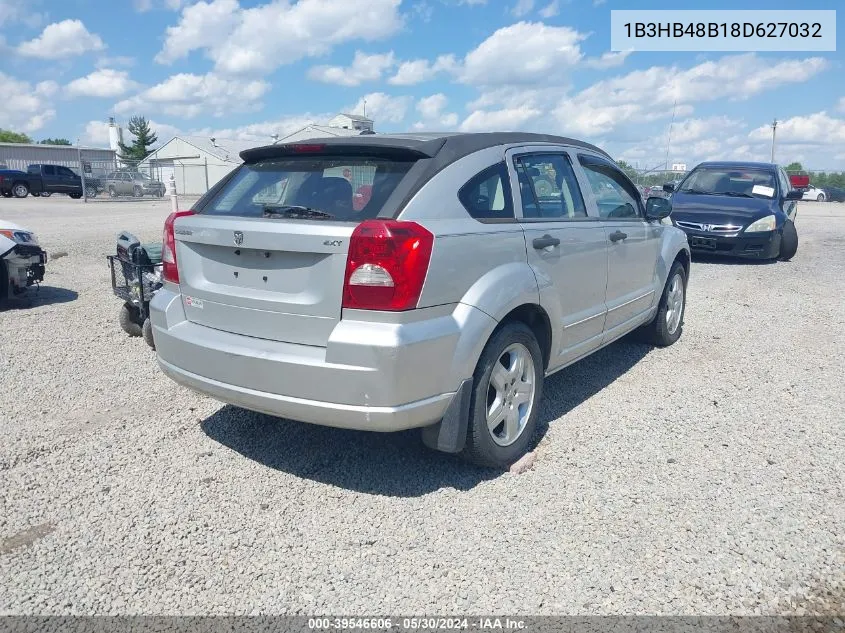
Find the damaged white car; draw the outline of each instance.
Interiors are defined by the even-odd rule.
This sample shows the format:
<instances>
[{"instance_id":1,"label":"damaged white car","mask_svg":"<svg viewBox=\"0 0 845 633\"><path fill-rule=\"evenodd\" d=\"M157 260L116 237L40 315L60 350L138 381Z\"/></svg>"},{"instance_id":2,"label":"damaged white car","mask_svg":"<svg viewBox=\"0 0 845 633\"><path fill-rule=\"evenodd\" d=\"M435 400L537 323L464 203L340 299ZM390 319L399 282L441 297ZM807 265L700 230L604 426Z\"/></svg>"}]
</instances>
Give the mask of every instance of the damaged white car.
<instances>
[{"instance_id":1,"label":"damaged white car","mask_svg":"<svg viewBox=\"0 0 845 633\"><path fill-rule=\"evenodd\" d=\"M22 293L30 286L43 281L47 256L45 251L39 246L36 235L32 232L11 222L0 219L0 305L9 298Z\"/></svg>"}]
</instances>

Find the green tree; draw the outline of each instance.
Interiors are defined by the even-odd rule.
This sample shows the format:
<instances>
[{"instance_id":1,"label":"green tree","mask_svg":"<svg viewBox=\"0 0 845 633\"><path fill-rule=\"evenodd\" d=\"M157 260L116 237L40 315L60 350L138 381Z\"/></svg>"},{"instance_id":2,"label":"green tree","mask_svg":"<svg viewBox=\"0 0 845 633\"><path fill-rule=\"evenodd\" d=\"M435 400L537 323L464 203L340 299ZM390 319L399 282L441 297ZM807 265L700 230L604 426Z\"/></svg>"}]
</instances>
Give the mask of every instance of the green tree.
<instances>
[{"instance_id":1,"label":"green tree","mask_svg":"<svg viewBox=\"0 0 845 633\"><path fill-rule=\"evenodd\" d=\"M119 145L120 158L125 161L141 161L150 153L151 147L158 141L157 136L151 129L148 121L143 117L139 116L135 116L130 118L127 126L130 133L135 137L131 145L127 145L121 142Z\"/></svg>"},{"instance_id":2,"label":"green tree","mask_svg":"<svg viewBox=\"0 0 845 633\"><path fill-rule=\"evenodd\" d=\"M63 138L46 138L38 142L39 144L52 145L56 145L69 146L73 144L67 139Z\"/></svg>"},{"instance_id":3,"label":"green tree","mask_svg":"<svg viewBox=\"0 0 845 633\"><path fill-rule=\"evenodd\" d=\"M15 143L28 144L32 143L32 139L28 135L7 130L0 128L0 142L5 143Z\"/></svg>"},{"instance_id":4,"label":"green tree","mask_svg":"<svg viewBox=\"0 0 845 633\"><path fill-rule=\"evenodd\" d=\"M618 160L617 164L619 167L632 181L637 182L639 176L635 168L623 160Z\"/></svg>"},{"instance_id":5,"label":"green tree","mask_svg":"<svg viewBox=\"0 0 845 633\"><path fill-rule=\"evenodd\" d=\"M793 162L786 166L785 170L789 173L803 172L804 168L800 162Z\"/></svg>"}]
</instances>

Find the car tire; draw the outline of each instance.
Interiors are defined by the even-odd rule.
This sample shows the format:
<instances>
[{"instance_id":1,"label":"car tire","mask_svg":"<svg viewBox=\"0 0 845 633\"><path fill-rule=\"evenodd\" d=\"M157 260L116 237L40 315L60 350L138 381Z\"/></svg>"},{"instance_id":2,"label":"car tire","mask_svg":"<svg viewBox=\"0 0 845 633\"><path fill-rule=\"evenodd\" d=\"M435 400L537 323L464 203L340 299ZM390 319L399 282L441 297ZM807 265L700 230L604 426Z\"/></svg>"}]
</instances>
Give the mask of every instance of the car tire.
<instances>
[{"instance_id":1,"label":"car tire","mask_svg":"<svg viewBox=\"0 0 845 633\"><path fill-rule=\"evenodd\" d=\"M117 197L117 193L114 187L112 186L111 185L108 189L108 193L111 198L115 198Z\"/></svg>"},{"instance_id":2,"label":"car tire","mask_svg":"<svg viewBox=\"0 0 845 633\"><path fill-rule=\"evenodd\" d=\"M138 309L126 302L121 308L119 316L119 322L122 329L130 336L135 337L142 336L142 325L139 321Z\"/></svg>"},{"instance_id":3,"label":"car tire","mask_svg":"<svg viewBox=\"0 0 845 633\"><path fill-rule=\"evenodd\" d=\"M143 197L143 189L139 186L135 186L133 190L133 196L137 198Z\"/></svg>"},{"instance_id":4,"label":"car tire","mask_svg":"<svg viewBox=\"0 0 845 633\"><path fill-rule=\"evenodd\" d=\"M792 259L797 252L798 246L798 234L794 222L787 220L783 227L781 238L780 249L778 258L782 261L788 261Z\"/></svg>"},{"instance_id":5,"label":"car tire","mask_svg":"<svg viewBox=\"0 0 845 633\"><path fill-rule=\"evenodd\" d=\"M478 465L500 469L510 466L525 454L534 438L542 395L544 376L543 356L536 338L530 328L521 322L509 322L495 332L483 350L474 373L473 390L470 403L467 437L462 457ZM488 423L488 419L497 401L495 420Z\"/></svg>"},{"instance_id":6,"label":"car tire","mask_svg":"<svg viewBox=\"0 0 845 633\"><path fill-rule=\"evenodd\" d=\"M3 190L2 192L2 196L6 198L10 198L13 197L11 190Z\"/></svg>"},{"instance_id":7,"label":"car tire","mask_svg":"<svg viewBox=\"0 0 845 633\"><path fill-rule=\"evenodd\" d=\"M155 344L153 336L152 325L148 316L144 321L142 327L142 336L145 341L151 349L155 350Z\"/></svg>"},{"instance_id":8,"label":"car tire","mask_svg":"<svg viewBox=\"0 0 845 633\"><path fill-rule=\"evenodd\" d=\"M29 194L29 188L27 184L19 182L13 184L12 190L12 194L17 198L26 198Z\"/></svg>"},{"instance_id":9,"label":"car tire","mask_svg":"<svg viewBox=\"0 0 845 633\"><path fill-rule=\"evenodd\" d=\"M40 195L41 197L48 198L52 195L52 192L41 192Z\"/></svg>"},{"instance_id":10,"label":"car tire","mask_svg":"<svg viewBox=\"0 0 845 633\"><path fill-rule=\"evenodd\" d=\"M33 192L30 194L34 197L41 197L42 194L41 194L37 192Z\"/></svg>"},{"instance_id":11,"label":"car tire","mask_svg":"<svg viewBox=\"0 0 845 633\"><path fill-rule=\"evenodd\" d=\"M683 320L685 311L687 278L684 266L676 260L671 268L659 302L657 313L652 321L645 326L642 331L647 342L659 347L666 347L671 345L679 339L683 330Z\"/></svg>"},{"instance_id":12,"label":"car tire","mask_svg":"<svg viewBox=\"0 0 845 633\"><path fill-rule=\"evenodd\" d=\"M819 194L816 199L817 202L824 202L825 200L825 195L823 194Z\"/></svg>"},{"instance_id":13,"label":"car tire","mask_svg":"<svg viewBox=\"0 0 845 633\"><path fill-rule=\"evenodd\" d=\"M68 194L71 199L77 200L82 198L82 194L80 193L71 193L73 194Z\"/></svg>"}]
</instances>

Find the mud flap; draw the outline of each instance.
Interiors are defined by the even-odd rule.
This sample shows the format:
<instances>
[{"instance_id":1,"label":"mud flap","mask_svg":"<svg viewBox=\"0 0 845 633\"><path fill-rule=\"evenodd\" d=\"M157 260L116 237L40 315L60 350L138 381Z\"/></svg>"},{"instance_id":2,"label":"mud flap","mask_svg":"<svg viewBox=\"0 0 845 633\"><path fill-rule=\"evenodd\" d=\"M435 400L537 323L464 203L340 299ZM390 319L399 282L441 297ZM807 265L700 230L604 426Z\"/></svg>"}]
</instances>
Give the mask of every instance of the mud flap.
<instances>
[{"instance_id":1,"label":"mud flap","mask_svg":"<svg viewBox=\"0 0 845 633\"><path fill-rule=\"evenodd\" d=\"M424 444L432 449L448 453L457 453L463 450L466 441L471 395L472 397L473 378L463 380L451 401L441 421L437 424L422 428L422 439Z\"/></svg>"}]
</instances>

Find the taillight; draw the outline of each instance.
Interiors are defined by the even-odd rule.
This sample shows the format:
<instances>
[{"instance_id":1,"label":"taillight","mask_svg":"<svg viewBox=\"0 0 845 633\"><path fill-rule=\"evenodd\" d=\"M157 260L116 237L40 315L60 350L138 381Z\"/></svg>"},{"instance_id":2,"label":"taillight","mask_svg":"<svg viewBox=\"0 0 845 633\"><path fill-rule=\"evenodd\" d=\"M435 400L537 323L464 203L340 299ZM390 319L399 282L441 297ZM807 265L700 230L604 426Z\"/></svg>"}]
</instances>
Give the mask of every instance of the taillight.
<instances>
[{"instance_id":1,"label":"taillight","mask_svg":"<svg viewBox=\"0 0 845 633\"><path fill-rule=\"evenodd\" d=\"M194 215L194 211L177 211L170 214L167 218L164 225L162 243L162 274L165 281L171 282L176 284L180 283L178 267L176 256L176 248L174 228L174 223L177 218L185 216Z\"/></svg>"},{"instance_id":2,"label":"taillight","mask_svg":"<svg viewBox=\"0 0 845 633\"><path fill-rule=\"evenodd\" d=\"M430 260L434 237L428 230L414 222L391 220L366 220L357 226L351 236L344 282L343 307L348 308L393 311L401 311L415 308L420 296Z\"/></svg>"}]
</instances>

